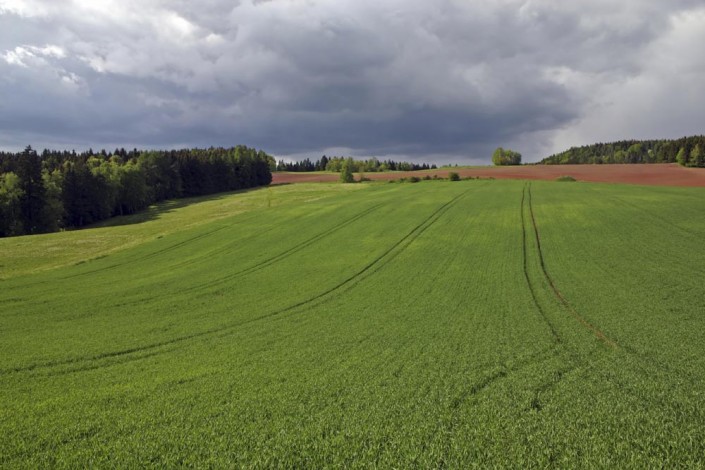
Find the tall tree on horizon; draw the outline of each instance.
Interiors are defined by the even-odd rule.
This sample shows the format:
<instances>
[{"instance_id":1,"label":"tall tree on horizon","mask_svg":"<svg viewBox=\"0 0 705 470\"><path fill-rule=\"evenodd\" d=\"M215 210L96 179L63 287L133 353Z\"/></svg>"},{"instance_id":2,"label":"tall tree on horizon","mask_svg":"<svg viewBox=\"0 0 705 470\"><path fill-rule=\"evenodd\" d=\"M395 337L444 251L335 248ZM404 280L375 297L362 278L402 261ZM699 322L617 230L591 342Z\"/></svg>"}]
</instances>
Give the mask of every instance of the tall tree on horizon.
<instances>
[{"instance_id":1,"label":"tall tree on horizon","mask_svg":"<svg viewBox=\"0 0 705 470\"><path fill-rule=\"evenodd\" d=\"M46 190L42 176L42 162L37 152L33 150L31 146L27 146L19 158L17 169L17 175L19 179L19 187L22 192L20 199L20 210L25 234L29 234L40 233L46 230L46 224L44 218L44 208L46 204Z\"/></svg>"}]
</instances>

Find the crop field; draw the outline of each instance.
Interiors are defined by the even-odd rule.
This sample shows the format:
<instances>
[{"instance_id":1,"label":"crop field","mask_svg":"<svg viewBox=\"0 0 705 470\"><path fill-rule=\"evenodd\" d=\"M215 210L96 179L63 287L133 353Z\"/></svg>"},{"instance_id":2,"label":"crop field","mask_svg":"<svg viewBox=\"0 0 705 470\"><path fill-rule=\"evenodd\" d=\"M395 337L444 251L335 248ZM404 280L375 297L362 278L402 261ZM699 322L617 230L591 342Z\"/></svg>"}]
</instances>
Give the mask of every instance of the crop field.
<instances>
[{"instance_id":1,"label":"crop field","mask_svg":"<svg viewBox=\"0 0 705 470\"><path fill-rule=\"evenodd\" d=\"M581 164L535 165L486 166L466 167L448 167L437 169L416 171L368 172L363 176L373 180L392 180L402 178L432 176L447 177L449 172L456 172L463 178L481 178L543 180L553 181L562 176L570 175L579 181L606 183L617 183L679 187L705 187L705 170L698 168L687 168L671 162L661 164ZM273 184L308 182L334 182L339 180L340 174L331 172L275 172L273 176Z\"/></svg>"},{"instance_id":2,"label":"crop field","mask_svg":"<svg viewBox=\"0 0 705 470\"><path fill-rule=\"evenodd\" d=\"M0 468L151 467L447 467L703 467L705 461L705 189L504 180L448 182L286 185L154 209L146 216L127 218L88 230L0 240Z\"/></svg>"}]
</instances>

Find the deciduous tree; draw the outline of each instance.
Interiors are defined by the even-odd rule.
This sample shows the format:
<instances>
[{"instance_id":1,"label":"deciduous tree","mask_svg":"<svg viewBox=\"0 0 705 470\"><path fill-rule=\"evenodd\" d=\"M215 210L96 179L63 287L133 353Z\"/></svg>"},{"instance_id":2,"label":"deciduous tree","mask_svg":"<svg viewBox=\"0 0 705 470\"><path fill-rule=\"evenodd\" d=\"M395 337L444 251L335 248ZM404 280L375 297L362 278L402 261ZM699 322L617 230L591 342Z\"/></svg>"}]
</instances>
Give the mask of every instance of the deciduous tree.
<instances>
[{"instance_id":1,"label":"deciduous tree","mask_svg":"<svg viewBox=\"0 0 705 470\"><path fill-rule=\"evenodd\" d=\"M494 165L517 165L521 164L521 154L517 152L507 149L503 149L502 147L498 147L494 152L492 156L492 161Z\"/></svg>"}]
</instances>

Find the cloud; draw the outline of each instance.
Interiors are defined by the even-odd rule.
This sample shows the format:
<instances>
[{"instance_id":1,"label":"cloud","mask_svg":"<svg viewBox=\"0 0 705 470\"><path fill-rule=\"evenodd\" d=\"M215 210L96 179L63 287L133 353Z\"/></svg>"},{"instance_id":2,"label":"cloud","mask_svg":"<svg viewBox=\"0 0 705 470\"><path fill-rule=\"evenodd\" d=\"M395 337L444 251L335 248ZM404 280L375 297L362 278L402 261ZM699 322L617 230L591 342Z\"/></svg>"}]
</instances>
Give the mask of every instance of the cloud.
<instances>
[{"instance_id":1,"label":"cloud","mask_svg":"<svg viewBox=\"0 0 705 470\"><path fill-rule=\"evenodd\" d=\"M705 72L698 48L703 38L705 17L698 1L584 1L578 2L501 0L497 2L397 0L222 1L110 0L0 1L0 97L0 129L0 145L21 149L24 145L86 148L122 146L159 147L249 144L276 154L318 156L328 149L343 148L356 155L401 156L419 160L488 161L493 147L514 146L532 161L569 145L626 137L669 137L702 132L696 122L705 122L703 98L696 87Z\"/></svg>"}]
</instances>

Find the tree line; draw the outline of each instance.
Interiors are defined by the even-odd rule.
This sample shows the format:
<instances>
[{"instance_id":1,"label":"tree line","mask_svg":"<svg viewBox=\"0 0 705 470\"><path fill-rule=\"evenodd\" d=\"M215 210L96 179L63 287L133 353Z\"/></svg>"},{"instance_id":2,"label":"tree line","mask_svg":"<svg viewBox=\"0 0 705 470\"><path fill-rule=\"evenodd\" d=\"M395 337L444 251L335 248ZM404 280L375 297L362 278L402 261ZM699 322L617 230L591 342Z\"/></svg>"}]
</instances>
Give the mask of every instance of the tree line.
<instances>
[{"instance_id":1,"label":"tree line","mask_svg":"<svg viewBox=\"0 0 705 470\"><path fill-rule=\"evenodd\" d=\"M271 170L276 161L264 152L244 146L222 148L145 151L118 149L110 153L103 150L96 154L91 150L82 153L45 150L39 154L29 146L20 153L0 152L0 237L51 232L67 228L81 227L113 216L130 214L143 209L156 202L168 199L196 196L268 185L272 180Z\"/></svg>"},{"instance_id":2,"label":"tree line","mask_svg":"<svg viewBox=\"0 0 705 470\"><path fill-rule=\"evenodd\" d=\"M401 161L387 160L381 161L374 157L367 159L354 159L350 157L328 157L324 155L319 159L313 162L309 157L299 161L289 162L280 159L276 165L276 171L303 172L324 171L337 172L341 172L345 164L349 165L349 169L353 172L374 172L397 171L412 171L436 169L437 165L424 163L420 164Z\"/></svg>"},{"instance_id":3,"label":"tree line","mask_svg":"<svg viewBox=\"0 0 705 470\"><path fill-rule=\"evenodd\" d=\"M600 143L584 146L571 148L543 159L540 163L545 164L583 164L587 163L598 164L625 163L678 163L684 166L695 167L705 167L705 136L691 136L677 139L645 140L629 140L607 143Z\"/></svg>"}]
</instances>

